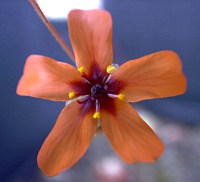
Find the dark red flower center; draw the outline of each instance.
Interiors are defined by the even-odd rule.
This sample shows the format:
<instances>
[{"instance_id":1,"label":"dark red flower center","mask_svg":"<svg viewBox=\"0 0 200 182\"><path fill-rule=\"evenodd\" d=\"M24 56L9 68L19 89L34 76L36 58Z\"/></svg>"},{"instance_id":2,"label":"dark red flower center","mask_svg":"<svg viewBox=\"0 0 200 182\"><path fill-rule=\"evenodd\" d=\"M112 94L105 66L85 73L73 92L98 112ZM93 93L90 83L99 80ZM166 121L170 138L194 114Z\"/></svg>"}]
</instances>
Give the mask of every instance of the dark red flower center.
<instances>
[{"instance_id":1,"label":"dark red flower center","mask_svg":"<svg viewBox=\"0 0 200 182\"><path fill-rule=\"evenodd\" d=\"M88 79L84 74L83 77L85 80L86 78L86 83L84 83L88 86L85 87L86 89L87 94L85 95L88 95L88 99L90 99L92 101L99 100L97 101L101 102L108 96L109 92L109 87L108 80L109 76L107 73L103 78L103 80L101 77L97 79L90 79L92 78ZM89 90L88 88L89 86Z\"/></svg>"},{"instance_id":2,"label":"dark red flower center","mask_svg":"<svg viewBox=\"0 0 200 182\"><path fill-rule=\"evenodd\" d=\"M76 85L76 86L78 93L78 95L76 91L77 96L78 96L76 100L77 100L79 104L83 104L83 113L87 112L90 109L92 109L94 113L93 118L95 119L100 117L100 109L104 109L105 108L109 110L114 107L110 106L113 102L113 98L117 98L121 100L123 99L124 95L124 94L118 92L120 91L122 87L122 83L119 81L113 79L111 75L112 74L105 71L104 72L100 71L97 67L93 68L90 75L86 75L84 72L82 73L83 81L81 84ZM75 94L75 92L71 92L74 93L71 95Z\"/></svg>"}]
</instances>

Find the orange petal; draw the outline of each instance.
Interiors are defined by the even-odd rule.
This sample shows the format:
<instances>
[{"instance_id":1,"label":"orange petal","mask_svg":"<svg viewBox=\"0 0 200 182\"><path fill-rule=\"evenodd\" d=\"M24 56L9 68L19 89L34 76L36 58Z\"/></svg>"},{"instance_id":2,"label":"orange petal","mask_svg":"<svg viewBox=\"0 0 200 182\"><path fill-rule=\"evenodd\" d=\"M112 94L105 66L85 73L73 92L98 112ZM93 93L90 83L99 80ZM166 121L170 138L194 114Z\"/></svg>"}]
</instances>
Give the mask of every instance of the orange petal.
<instances>
[{"instance_id":1,"label":"orange petal","mask_svg":"<svg viewBox=\"0 0 200 182\"><path fill-rule=\"evenodd\" d=\"M158 98L173 96L181 94L185 92L186 88L186 79L182 71L182 65L180 59L176 53L172 51L161 51L135 60L129 61L124 64L117 70L113 74L113 78L121 81L124 83L124 87L121 92L125 94L128 101L132 101L134 102L147 99Z\"/></svg>"},{"instance_id":2,"label":"orange petal","mask_svg":"<svg viewBox=\"0 0 200 182\"><path fill-rule=\"evenodd\" d=\"M113 147L118 154L124 161L128 163L132 163L140 161L145 162L153 162L162 154L164 147L162 143L152 130L140 117L137 113L128 103L116 100L114 106L115 110L113 113L106 110L101 111L101 122L102 128Z\"/></svg>"},{"instance_id":3,"label":"orange petal","mask_svg":"<svg viewBox=\"0 0 200 182\"><path fill-rule=\"evenodd\" d=\"M45 175L50 176L54 176L61 172L61 171L65 170L69 168L77 162L83 155L86 151L95 132L97 127L96 121L92 117L92 112L83 115L81 105L75 102L64 108L59 116L55 125L53 129L43 144L40 150L37 158L39 167L43 171Z\"/></svg>"},{"instance_id":4,"label":"orange petal","mask_svg":"<svg viewBox=\"0 0 200 182\"><path fill-rule=\"evenodd\" d=\"M24 68L24 72L21 78L17 87L17 94L25 96L29 96L53 100L64 101L68 100L68 93L73 90L71 83L75 81L81 81L81 76L80 74L75 68L68 64L56 61L50 58L38 55L30 55L27 60Z\"/></svg>"},{"instance_id":5,"label":"orange petal","mask_svg":"<svg viewBox=\"0 0 200 182\"><path fill-rule=\"evenodd\" d=\"M69 13L68 18L69 33L73 49L75 54L75 58L77 67L85 67L86 73L90 73L92 66L97 65L103 70L109 65L112 64L113 55L112 44L112 20L110 15L107 11L101 10L91 10L87 11L79 10L74 10Z\"/></svg>"}]
</instances>

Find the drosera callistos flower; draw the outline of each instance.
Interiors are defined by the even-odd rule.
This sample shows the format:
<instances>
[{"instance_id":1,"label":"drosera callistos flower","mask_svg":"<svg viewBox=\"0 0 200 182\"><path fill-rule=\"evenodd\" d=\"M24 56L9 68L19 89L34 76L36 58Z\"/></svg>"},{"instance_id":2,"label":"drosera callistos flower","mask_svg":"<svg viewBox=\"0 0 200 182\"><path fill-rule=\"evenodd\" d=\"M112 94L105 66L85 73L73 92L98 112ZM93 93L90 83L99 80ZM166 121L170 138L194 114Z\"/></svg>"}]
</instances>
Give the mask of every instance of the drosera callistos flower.
<instances>
[{"instance_id":1,"label":"drosera callistos flower","mask_svg":"<svg viewBox=\"0 0 200 182\"><path fill-rule=\"evenodd\" d=\"M48 176L54 176L74 165L85 153L97 129L101 127L112 146L117 153L126 163L145 162L153 162L162 154L164 147L163 143L146 123L142 119L128 102L137 102L142 100L167 97L179 95L184 93L186 89L186 80L182 70L181 60L175 52L167 50L154 53L138 59L128 61L119 67L113 64L112 35L112 20L110 15L107 11L101 10L72 10L68 16L68 20L69 34L75 56L76 68L66 63L59 62L51 58L39 55L32 55L28 57L25 65L23 74L17 87L17 94L24 96L28 96L58 101L64 101L67 103L58 118L54 127L43 144L39 152L37 160L39 168Z\"/></svg>"}]
</instances>

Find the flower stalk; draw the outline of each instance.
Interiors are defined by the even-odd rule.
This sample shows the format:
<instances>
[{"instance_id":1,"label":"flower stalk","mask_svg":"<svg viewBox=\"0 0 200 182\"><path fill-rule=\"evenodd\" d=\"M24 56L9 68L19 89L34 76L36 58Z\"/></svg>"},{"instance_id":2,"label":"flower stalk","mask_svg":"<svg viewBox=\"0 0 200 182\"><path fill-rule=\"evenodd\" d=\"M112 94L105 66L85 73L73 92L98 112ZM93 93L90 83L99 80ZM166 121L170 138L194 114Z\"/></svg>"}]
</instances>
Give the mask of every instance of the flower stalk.
<instances>
[{"instance_id":1,"label":"flower stalk","mask_svg":"<svg viewBox=\"0 0 200 182\"><path fill-rule=\"evenodd\" d=\"M60 45L70 58L74 61L75 59L73 52L71 51L69 47L59 34L54 27L48 20L45 16L44 14L35 0L29 0L30 3L33 7L41 19L48 29L52 34L57 41Z\"/></svg>"}]
</instances>

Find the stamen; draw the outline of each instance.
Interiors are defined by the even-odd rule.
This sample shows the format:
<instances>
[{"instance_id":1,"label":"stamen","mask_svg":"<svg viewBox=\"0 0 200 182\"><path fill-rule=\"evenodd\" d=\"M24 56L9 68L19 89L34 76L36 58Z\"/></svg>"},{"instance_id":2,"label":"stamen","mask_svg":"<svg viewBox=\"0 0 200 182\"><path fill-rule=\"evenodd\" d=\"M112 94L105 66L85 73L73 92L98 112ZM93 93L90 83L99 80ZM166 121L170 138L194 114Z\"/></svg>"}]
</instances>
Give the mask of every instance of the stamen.
<instances>
[{"instance_id":1,"label":"stamen","mask_svg":"<svg viewBox=\"0 0 200 182\"><path fill-rule=\"evenodd\" d=\"M91 85L90 81L89 80L86 75L85 76L83 72L82 76L85 80L87 83Z\"/></svg>"},{"instance_id":2,"label":"stamen","mask_svg":"<svg viewBox=\"0 0 200 182\"><path fill-rule=\"evenodd\" d=\"M99 119L100 117L100 112L95 112L93 115L93 119Z\"/></svg>"},{"instance_id":3,"label":"stamen","mask_svg":"<svg viewBox=\"0 0 200 182\"><path fill-rule=\"evenodd\" d=\"M81 74L84 73L85 69L84 67L79 67L78 70Z\"/></svg>"},{"instance_id":4,"label":"stamen","mask_svg":"<svg viewBox=\"0 0 200 182\"><path fill-rule=\"evenodd\" d=\"M99 112L100 108L100 104L98 99L96 99L95 108L96 106L96 111L93 115L93 119L98 119L97 127L101 126L100 125L100 110Z\"/></svg>"},{"instance_id":5,"label":"stamen","mask_svg":"<svg viewBox=\"0 0 200 182\"><path fill-rule=\"evenodd\" d=\"M79 97L78 103L81 104L87 101L90 97L89 95L85 95L84 97Z\"/></svg>"},{"instance_id":6,"label":"stamen","mask_svg":"<svg viewBox=\"0 0 200 182\"><path fill-rule=\"evenodd\" d=\"M117 68L115 66L111 65L109 65L106 70L108 74L109 73L110 74L114 72Z\"/></svg>"},{"instance_id":7,"label":"stamen","mask_svg":"<svg viewBox=\"0 0 200 182\"><path fill-rule=\"evenodd\" d=\"M118 98L119 100L123 100L125 96L123 93L121 93L117 95L115 94L108 94L109 97L114 98Z\"/></svg>"},{"instance_id":8,"label":"stamen","mask_svg":"<svg viewBox=\"0 0 200 182\"><path fill-rule=\"evenodd\" d=\"M70 100L68 100L65 102L65 106L66 106L76 101L80 102L79 101L87 100L89 97L89 95L83 95L78 97L77 97Z\"/></svg>"},{"instance_id":9,"label":"stamen","mask_svg":"<svg viewBox=\"0 0 200 182\"><path fill-rule=\"evenodd\" d=\"M110 80L111 76L111 75L110 73L106 81L105 80L105 84Z\"/></svg>"},{"instance_id":10,"label":"stamen","mask_svg":"<svg viewBox=\"0 0 200 182\"><path fill-rule=\"evenodd\" d=\"M71 93L70 91L68 95L69 99L73 99L75 97L76 93L72 91Z\"/></svg>"},{"instance_id":11,"label":"stamen","mask_svg":"<svg viewBox=\"0 0 200 182\"><path fill-rule=\"evenodd\" d=\"M113 65L109 65L106 70L107 73L109 74L106 79L105 84L110 80L111 76L112 73L119 67L118 64L111 64ZM103 82L104 84L104 81Z\"/></svg>"},{"instance_id":12,"label":"stamen","mask_svg":"<svg viewBox=\"0 0 200 182\"><path fill-rule=\"evenodd\" d=\"M119 93L121 94L118 94L118 98L119 100L123 100L125 96L123 93Z\"/></svg>"},{"instance_id":13,"label":"stamen","mask_svg":"<svg viewBox=\"0 0 200 182\"><path fill-rule=\"evenodd\" d=\"M98 99L96 99L96 106L95 104L96 108L96 112L99 112L100 108L100 104Z\"/></svg>"}]
</instances>

